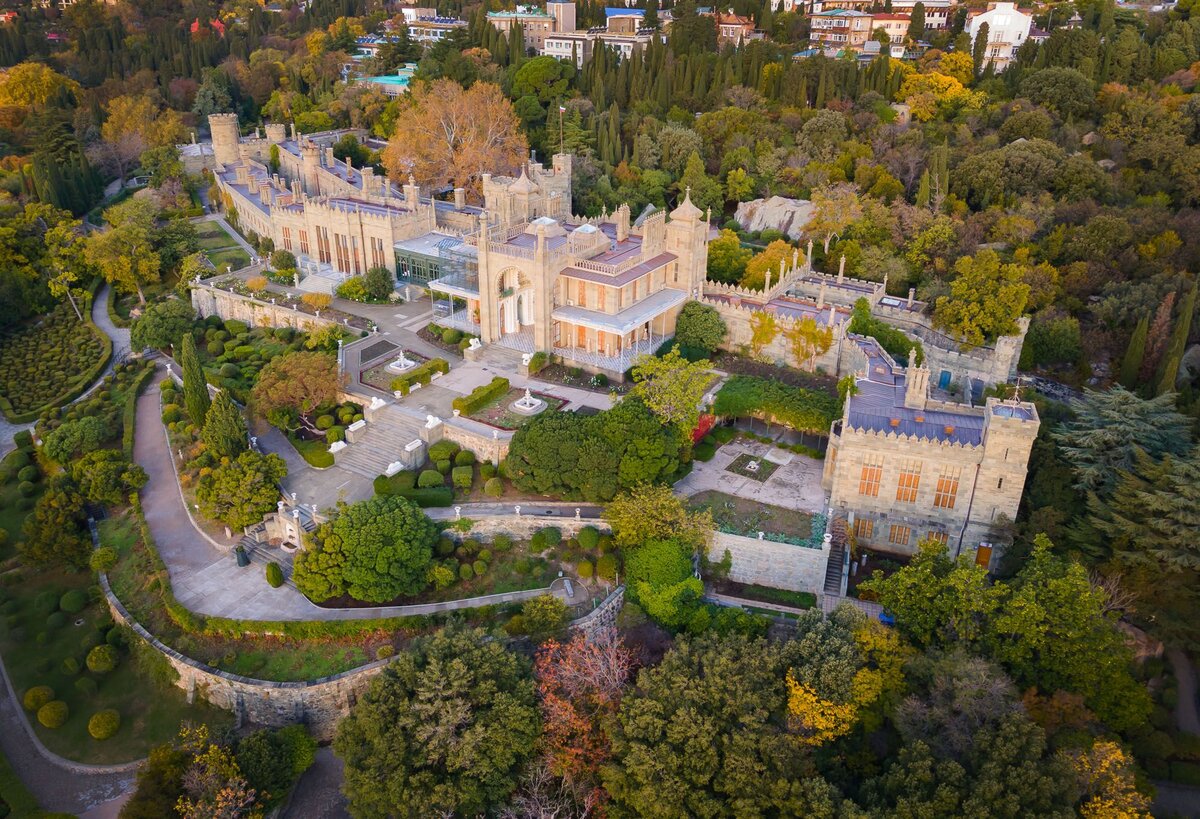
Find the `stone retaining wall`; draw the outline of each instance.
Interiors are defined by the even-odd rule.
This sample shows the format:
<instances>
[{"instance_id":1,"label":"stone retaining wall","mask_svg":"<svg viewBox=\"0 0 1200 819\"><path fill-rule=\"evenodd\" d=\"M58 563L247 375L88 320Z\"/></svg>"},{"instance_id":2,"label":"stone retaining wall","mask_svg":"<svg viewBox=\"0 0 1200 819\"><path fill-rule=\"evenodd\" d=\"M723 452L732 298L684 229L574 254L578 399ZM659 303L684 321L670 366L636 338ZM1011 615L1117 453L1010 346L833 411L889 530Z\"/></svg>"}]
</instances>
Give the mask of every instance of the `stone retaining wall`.
<instances>
[{"instance_id":1,"label":"stone retaining wall","mask_svg":"<svg viewBox=\"0 0 1200 819\"><path fill-rule=\"evenodd\" d=\"M105 575L101 573L100 580L114 621L126 625L151 646L163 655L179 675L176 685L187 692L189 702L198 695L213 706L234 712L239 726L246 721L262 726L279 727L303 722L320 742L332 739L338 721L345 716L373 679L392 659L388 658L335 675L314 680L298 682L277 682L252 679L218 670L182 654L159 641L132 617L113 593Z\"/></svg>"},{"instance_id":2,"label":"stone retaining wall","mask_svg":"<svg viewBox=\"0 0 1200 819\"><path fill-rule=\"evenodd\" d=\"M623 606L625 591L625 585L620 585L611 592L593 611L573 621L570 626L585 633L590 638L599 631L615 628L617 619Z\"/></svg>"},{"instance_id":3,"label":"stone retaining wall","mask_svg":"<svg viewBox=\"0 0 1200 819\"><path fill-rule=\"evenodd\" d=\"M330 326L344 326L330 319L318 317L280 305L275 305L231 292L220 290L209 285L202 284L192 287L192 304L201 317L216 315L226 320L237 320L245 322L251 327L291 327L304 332L311 332Z\"/></svg>"},{"instance_id":4,"label":"stone retaining wall","mask_svg":"<svg viewBox=\"0 0 1200 819\"><path fill-rule=\"evenodd\" d=\"M828 545L819 549L716 532L709 549L709 560L715 562L721 561L727 549L733 559L728 579L744 584L758 585L817 594L822 592L830 550Z\"/></svg>"}]
</instances>

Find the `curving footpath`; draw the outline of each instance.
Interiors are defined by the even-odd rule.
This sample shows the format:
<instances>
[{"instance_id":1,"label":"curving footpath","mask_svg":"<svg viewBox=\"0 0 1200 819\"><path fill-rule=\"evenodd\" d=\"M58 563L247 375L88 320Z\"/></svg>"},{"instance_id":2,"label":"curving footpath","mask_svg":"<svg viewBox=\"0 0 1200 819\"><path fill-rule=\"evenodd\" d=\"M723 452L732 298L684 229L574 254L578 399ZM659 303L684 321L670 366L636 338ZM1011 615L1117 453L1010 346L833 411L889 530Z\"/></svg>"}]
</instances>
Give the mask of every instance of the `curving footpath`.
<instances>
[{"instance_id":1,"label":"curving footpath","mask_svg":"<svg viewBox=\"0 0 1200 819\"><path fill-rule=\"evenodd\" d=\"M44 746L29 723L19 702L19 692L14 691L4 663L0 657L0 738L0 747L18 776L46 811L84 814L131 791L140 761L114 766L94 766L72 762L53 753ZM107 314L108 284L104 284L92 304L92 321L112 340L114 351L129 344L129 331L113 326ZM0 418L0 433L5 436L0 445L0 456L12 447L12 433L34 425L12 425ZM114 366L111 362L93 385L81 398L90 394Z\"/></svg>"}]
</instances>

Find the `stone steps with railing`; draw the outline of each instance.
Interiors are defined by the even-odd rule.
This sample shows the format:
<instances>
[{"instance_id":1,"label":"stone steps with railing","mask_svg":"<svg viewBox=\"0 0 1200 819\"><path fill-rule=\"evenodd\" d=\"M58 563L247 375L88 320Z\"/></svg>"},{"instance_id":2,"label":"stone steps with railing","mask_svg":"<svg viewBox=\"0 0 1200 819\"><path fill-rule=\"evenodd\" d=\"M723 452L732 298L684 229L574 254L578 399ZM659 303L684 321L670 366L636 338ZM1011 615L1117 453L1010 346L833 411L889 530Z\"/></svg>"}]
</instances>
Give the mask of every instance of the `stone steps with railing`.
<instances>
[{"instance_id":1,"label":"stone steps with railing","mask_svg":"<svg viewBox=\"0 0 1200 819\"><path fill-rule=\"evenodd\" d=\"M412 441L420 439L420 422L415 418L408 417L392 407L385 407L377 411L375 419L367 424L354 443L348 443L346 447L335 453L335 463L345 469L372 479L386 472L391 463L403 460L406 448Z\"/></svg>"}]
</instances>

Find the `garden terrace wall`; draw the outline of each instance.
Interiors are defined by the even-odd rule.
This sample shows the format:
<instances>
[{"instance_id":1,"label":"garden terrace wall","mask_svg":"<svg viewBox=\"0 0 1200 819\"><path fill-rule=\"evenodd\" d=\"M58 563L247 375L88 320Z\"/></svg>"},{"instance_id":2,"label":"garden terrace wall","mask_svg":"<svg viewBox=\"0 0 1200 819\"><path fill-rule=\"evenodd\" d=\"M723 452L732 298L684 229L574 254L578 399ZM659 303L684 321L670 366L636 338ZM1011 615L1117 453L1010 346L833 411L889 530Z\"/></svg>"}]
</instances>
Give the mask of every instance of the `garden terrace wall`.
<instances>
[{"instance_id":1,"label":"garden terrace wall","mask_svg":"<svg viewBox=\"0 0 1200 819\"><path fill-rule=\"evenodd\" d=\"M511 431L500 430L466 418L459 417L444 419L433 427L422 425L420 433L422 439L429 447L443 439L452 441L461 447L474 453L479 462L490 462L498 466L507 456L513 435Z\"/></svg>"},{"instance_id":2,"label":"garden terrace wall","mask_svg":"<svg viewBox=\"0 0 1200 819\"><path fill-rule=\"evenodd\" d=\"M784 332L796 322L788 317L776 314L777 332L773 339L763 347L759 354L762 359L779 362L804 371L823 371L834 375L838 370L838 353L849 315L843 310L837 312L833 327L834 337L830 347L810 364L809 360L797 361ZM761 304L745 305L719 299L705 298L704 303L715 308L727 327L727 334L720 348L733 352L739 352L751 348L752 332L751 319L757 313L762 312Z\"/></svg>"},{"instance_id":3,"label":"garden terrace wall","mask_svg":"<svg viewBox=\"0 0 1200 819\"><path fill-rule=\"evenodd\" d=\"M728 579L741 583L818 594L823 592L825 575L831 548L827 542L820 548L812 548L719 532L715 532L709 548L709 561L720 562L728 549L732 560Z\"/></svg>"},{"instance_id":4,"label":"garden terrace wall","mask_svg":"<svg viewBox=\"0 0 1200 819\"><path fill-rule=\"evenodd\" d=\"M554 527L560 530L564 539L576 536L580 530L588 526L593 526L605 533L610 531L608 524L602 520L585 517L577 520L569 507L559 510L567 513L561 516L548 516L527 514L517 515L490 516L483 518L471 518L472 527L466 534L481 536L484 540L491 540L496 534L507 534L521 540L528 540L539 530L548 527ZM469 518L469 514L464 514L463 518Z\"/></svg>"},{"instance_id":5,"label":"garden terrace wall","mask_svg":"<svg viewBox=\"0 0 1200 819\"><path fill-rule=\"evenodd\" d=\"M314 332L330 326L346 327L334 320L313 315L281 305L275 305L252 298L216 288L207 284L199 284L192 287L192 305L203 319L214 314L225 320L243 321L251 327L289 327L306 332Z\"/></svg>"},{"instance_id":6,"label":"garden terrace wall","mask_svg":"<svg viewBox=\"0 0 1200 819\"><path fill-rule=\"evenodd\" d=\"M983 382L985 386L1006 382L1017 373L1018 363L1030 321L1026 316L1018 319L1018 334L998 338L993 346L975 346L965 345L934 329L930 316L880 304L873 309L873 314L922 341L925 355L925 366L931 370L933 384L937 385L941 371L951 372L952 380L962 383L965 378Z\"/></svg>"},{"instance_id":7,"label":"garden terrace wall","mask_svg":"<svg viewBox=\"0 0 1200 819\"><path fill-rule=\"evenodd\" d=\"M106 577L102 573L100 580L114 621L125 625L165 657L178 674L177 686L187 692L189 703L198 695L213 706L233 712L239 726L246 721L268 727L279 727L304 722L319 741L331 740L338 721L345 716L376 675L393 660L388 658L332 676L301 682L277 682L252 679L214 669L182 654L160 642L129 614L113 593Z\"/></svg>"}]
</instances>

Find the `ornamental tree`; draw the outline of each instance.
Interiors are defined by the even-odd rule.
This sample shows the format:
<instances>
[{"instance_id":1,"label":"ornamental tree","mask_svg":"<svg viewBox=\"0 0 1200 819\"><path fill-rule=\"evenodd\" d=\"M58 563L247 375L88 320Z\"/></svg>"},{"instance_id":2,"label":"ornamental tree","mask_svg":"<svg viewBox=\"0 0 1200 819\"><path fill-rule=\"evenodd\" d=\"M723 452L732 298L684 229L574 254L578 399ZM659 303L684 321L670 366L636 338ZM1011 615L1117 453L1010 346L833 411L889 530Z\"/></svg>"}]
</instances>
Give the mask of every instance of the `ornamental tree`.
<instances>
[{"instance_id":1,"label":"ornamental tree","mask_svg":"<svg viewBox=\"0 0 1200 819\"><path fill-rule=\"evenodd\" d=\"M356 599L374 602L386 602L402 596L415 594L425 588L433 548L438 536L438 529L412 502L397 496L376 496L367 500L341 508L333 520L322 525L313 533L313 545L297 554L293 577L298 589L316 602L348 594Z\"/></svg>"},{"instance_id":2,"label":"ornamental tree","mask_svg":"<svg viewBox=\"0 0 1200 819\"><path fill-rule=\"evenodd\" d=\"M667 485L639 484L617 496L605 507L604 517L612 527L616 544L622 547L638 546L652 539L674 538L696 548L708 541L714 527L710 511L690 512Z\"/></svg>"},{"instance_id":3,"label":"ornamental tree","mask_svg":"<svg viewBox=\"0 0 1200 819\"><path fill-rule=\"evenodd\" d=\"M221 390L217 394L207 413L201 437L209 451L218 459L235 457L248 448L248 433L245 420L226 390Z\"/></svg>"},{"instance_id":4,"label":"ornamental tree","mask_svg":"<svg viewBox=\"0 0 1200 819\"><path fill-rule=\"evenodd\" d=\"M676 323L675 340L686 350L699 352L705 355L710 354L722 344L727 334L727 326L716 309L710 305L695 301L688 301L681 310Z\"/></svg>"},{"instance_id":5,"label":"ornamental tree","mask_svg":"<svg viewBox=\"0 0 1200 819\"><path fill-rule=\"evenodd\" d=\"M206 377L197 354L194 337L189 333L183 336L179 359L182 371L184 402L192 423L199 427L204 424L210 403Z\"/></svg>"},{"instance_id":6,"label":"ornamental tree","mask_svg":"<svg viewBox=\"0 0 1200 819\"><path fill-rule=\"evenodd\" d=\"M84 498L89 502L115 506L126 502L131 492L141 489L147 482L147 474L141 466L128 462L122 452L108 449L96 449L87 452L71 464L71 474Z\"/></svg>"},{"instance_id":7,"label":"ornamental tree","mask_svg":"<svg viewBox=\"0 0 1200 819\"><path fill-rule=\"evenodd\" d=\"M344 790L354 815L379 816L482 815L503 804L516 785L520 770L532 756L539 731L539 717L527 661L510 652L480 629L445 630L418 640L377 678L339 726L333 749L345 762Z\"/></svg>"},{"instance_id":8,"label":"ornamental tree","mask_svg":"<svg viewBox=\"0 0 1200 819\"><path fill-rule=\"evenodd\" d=\"M189 333L195 320L195 311L189 303L178 299L169 299L148 305L140 316L134 321L131 331L131 346L135 349L151 348L164 349L177 345L185 334Z\"/></svg>"},{"instance_id":9,"label":"ornamental tree","mask_svg":"<svg viewBox=\"0 0 1200 819\"><path fill-rule=\"evenodd\" d=\"M960 258L955 265L956 276L950 283L950 296L939 297L934 312L935 324L968 344L980 345L1017 331L1016 321L1024 311L1030 288L1024 281L1024 270L1016 264L1001 264L999 256L994 250L984 249L974 256Z\"/></svg>"},{"instance_id":10,"label":"ornamental tree","mask_svg":"<svg viewBox=\"0 0 1200 819\"><path fill-rule=\"evenodd\" d=\"M28 563L41 564L66 564L79 568L87 566L92 542L85 536L84 525L87 517L83 507L84 499L71 479L65 475L58 475L48 480L47 489L38 500L31 514L26 518L23 529L24 539L19 545L23 561Z\"/></svg>"},{"instance_id":11,"label":"ornamental tree","mask_svg":"<svg viewBox=\"0 0 1200 819\"><path fill-rule=\"evenodd\" d=\"M335 401L338 393L338 378L336 358L325 353L301 351L273 358L260 373L251 395L251 402L257 413L263 416L281 411L305 417L319 406Z\"/></svg>"},{"instance_id":12,"label":"ornamental tree","mask_svg":"<svg viewBox=\"0 0 1200 819\"><path fill-rule=\"evenodd\" d=\"M264 515L275 509L279 494L278 484L287 474L286 462L276 454L263 454L248 450L241 453L238 457L216 467L208 475L202 475L197 485L196 496L203 514L224 523L235 531L260 521Z\"/></svg>"},{"instance_id":13,"label":"ornamental tree","mask_svg":"<svg viewBox=\"0 0 1200 819\"><path fill-rule=\"evenodd\" d=\"M630 394L640 399L664 424L672 425L683 434L690 434L698 423L702 397L713 379L708 359L689 363L675 347L660 357L648 355L639 356L632 369L634 386Z\"/></svg>"},{"instance_id":14,"label":"ornamental tree","mask_svg":"<svg viewBox=\"0 0 1200 819\"><path fill-rule=\"evenodd\" d=\"M748 249L743 247L737 233L729 229L722 229L717 238L709 242L707 264L707 279L714 281L732 284L738 283L745 274L746 266L754 254Z\"/></svg>"}]
</instances>

